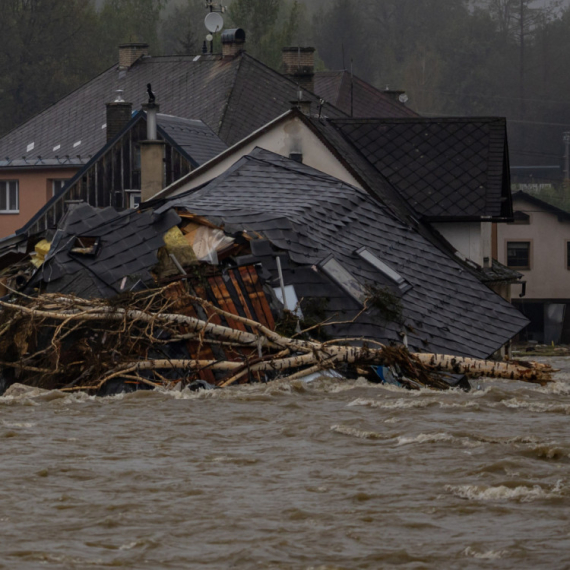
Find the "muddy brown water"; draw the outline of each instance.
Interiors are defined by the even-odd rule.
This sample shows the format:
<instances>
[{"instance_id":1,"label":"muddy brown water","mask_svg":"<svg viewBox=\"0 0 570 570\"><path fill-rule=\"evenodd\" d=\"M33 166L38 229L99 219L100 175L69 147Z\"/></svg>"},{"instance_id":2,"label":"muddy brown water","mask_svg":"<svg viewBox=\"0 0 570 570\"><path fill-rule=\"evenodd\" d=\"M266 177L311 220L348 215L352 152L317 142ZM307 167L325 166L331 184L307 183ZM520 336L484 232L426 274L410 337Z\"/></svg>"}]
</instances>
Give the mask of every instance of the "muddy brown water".
<instances>
[{"instance_id":1,"label":"muddy brown water","mask_svg":"<svg viewBox=\"0 0 570 570\"><path fill-rule=\"evenodd\" d=\"M554 385L544 388L503 381L475 381L473 393L409 392L370 385L363 381L318 380L310 384L247 386L212 392L172 394L147 392L102 399L49 393L33 399L27 396L0 398L0 568L21 569L147 568L152 569L220 568L321 569L570 568L570 358L544 359L563 369Z\"/></svg>"}]
</instances>

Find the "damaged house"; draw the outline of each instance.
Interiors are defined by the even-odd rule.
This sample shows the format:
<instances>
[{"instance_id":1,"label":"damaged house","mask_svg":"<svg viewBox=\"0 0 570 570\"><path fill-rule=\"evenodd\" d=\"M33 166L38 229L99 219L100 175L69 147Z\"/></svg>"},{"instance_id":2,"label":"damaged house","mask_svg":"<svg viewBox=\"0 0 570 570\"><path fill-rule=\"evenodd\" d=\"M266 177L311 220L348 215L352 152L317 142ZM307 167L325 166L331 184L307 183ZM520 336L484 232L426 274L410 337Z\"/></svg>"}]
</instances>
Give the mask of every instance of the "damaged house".
<instances>
[{"instance_id":1,"label":"damaged house","mask_svg":"<svg viewBox=\"0 0 570 570\"><path fill-rule=\"evenodd\" d=\"M222 173L257 146L301 162L364 190L386 207L401 221L412 226L437 247L454 258L483 282L506 299L511 300L511 287L520 280L522 274L499 263L493 254L496 249L497 226L513 219L510 185L506 121L499 118L459 118L331 119L314 113L308 101L299 103L300 109L291 110L233 146L207 164L177 181L159 195L171 196L200 186Z\"/></svg>"},{"instance_id":2,"label":"damaged house","mask_svg":"<svg viewBox=\"0 0 570 570\"><path fill-rule=\"evenodd\" d=\"M27 288L85 296L108 297L152 285L187 280L202 297L240 317L261 319L272 327L277 320L288 334L320 323L315 334L325 338L364 339L385 344L406 344L413 351L487 358L504 345L528 323L513 307L409 225L404 224L365 191L291 159L257 148L222 174L198 189L170 198L149 203L138 212L94 209L87 205L79 205L65 216L51 240L47 255ZM278 313L283 304L296 319L288 325Z\"/></svg>"}]
</instances>

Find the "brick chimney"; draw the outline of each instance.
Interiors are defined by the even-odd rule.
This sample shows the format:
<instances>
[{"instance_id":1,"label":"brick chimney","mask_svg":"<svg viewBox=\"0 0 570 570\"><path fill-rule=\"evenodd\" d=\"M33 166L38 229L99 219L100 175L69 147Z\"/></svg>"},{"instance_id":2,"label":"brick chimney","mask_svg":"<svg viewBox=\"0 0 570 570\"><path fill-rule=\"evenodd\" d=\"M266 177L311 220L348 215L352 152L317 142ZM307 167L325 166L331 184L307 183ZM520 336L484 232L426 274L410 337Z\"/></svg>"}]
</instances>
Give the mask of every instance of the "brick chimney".
<instances>
[{"instance_id":1,"label":"brick chimney","mask_svg":"<svg viewBox=\"0 0 570 570\"><path fill-rule=\"evenodd\" d=\"M315 47L286 47L282 49L282 70L283 74L289 77L303 88L314 93L314 61Z\"/></svg>"},{"instance_id":2,"label":"brick chimney","mask_svg":"<svg viewBox=\"0 0 570 570\"><path fill-rule=\"evenodd\" d=\"M119 45L119 70L128 70L140 57L149 55L149 45L145 43L130 43Z\"/></svg>"},{"instance_id":3,"label":"brick chimney","mask_svg":"<svg viewBox=\"0 0 570 570\"><path fill-rule=\"evenodd\" d=\"M107 138L107 142L115 138L124 128L131 119L132 115L132 104L124 101L114 101L114 102L106 104L107 110L106 116L107 116L106 124Z\"/></svg>"},{"instance_id":4,"label":"brick chimney","mask_svg":"<svg viewBox=\"0 0 570 570\"><path fill-rule=\"evenodd\" d=\"M159 111L159 106L155 103L142 104L147 117L147 140L140 143L141 149L141 198L143 202L150 200L164 188L164 168L165 142L157 139L157 115Z\"/></svg>"},{"instance_id":5,"label":"brick chimney","mask_svg":"<svg viewBox=\"0 0 570 570\"><path fill-rule=\"evenodd\" d=\"M229 29L222 32L222 54L223 58L233 58L244 50L245 52L246 35L244 30L240 28Z\"/></svg>"}]
</instances>

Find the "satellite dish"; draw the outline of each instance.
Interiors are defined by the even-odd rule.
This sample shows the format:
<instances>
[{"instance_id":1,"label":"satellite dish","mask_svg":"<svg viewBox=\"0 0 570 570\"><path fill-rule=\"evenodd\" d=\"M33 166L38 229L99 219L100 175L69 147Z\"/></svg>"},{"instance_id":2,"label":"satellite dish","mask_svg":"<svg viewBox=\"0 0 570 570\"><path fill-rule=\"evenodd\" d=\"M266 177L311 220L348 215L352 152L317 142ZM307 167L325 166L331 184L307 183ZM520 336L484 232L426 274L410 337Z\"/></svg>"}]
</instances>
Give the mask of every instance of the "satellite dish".
<instances>
[{"instance_id":1,"label":"satellite dish","mask_svg":"<svg viewBox=\"0 0 570 570\"><path fill-rule=\"evenodd\" d=\"M405 104L409 99L408 95L404 93L399 96L399 100L400 102Z\"/></svg>"},{"instance_id":2,"label":"satellite dish","mask_svg":"<svg viewBox=\"0 0 570 570\"><path fill-rule=\"evenodd\" d=\"M223 27L224 23L222 16L216 12L210 12L205 19L205 26L209 32L214 33L221 31Z\"/></svg>"}]
</instances>

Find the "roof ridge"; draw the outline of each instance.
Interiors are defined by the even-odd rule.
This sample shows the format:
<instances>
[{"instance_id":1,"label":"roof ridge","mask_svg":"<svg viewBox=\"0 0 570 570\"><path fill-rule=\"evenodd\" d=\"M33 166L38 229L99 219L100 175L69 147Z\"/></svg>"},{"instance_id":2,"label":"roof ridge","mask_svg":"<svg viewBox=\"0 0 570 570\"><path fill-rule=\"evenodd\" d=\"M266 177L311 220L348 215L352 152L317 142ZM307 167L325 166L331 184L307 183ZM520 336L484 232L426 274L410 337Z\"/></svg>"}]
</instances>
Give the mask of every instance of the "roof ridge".
<instances>
[{"instance_id":1,"label":"roof ridge","mask_svg":"<svg viewBox=\"0 0 570 570\"><path fill-rule=\"evenodd\" d=\"M222 130L231 101L233 97L236 86L237 80L244 58L245 52L240 52L240 59L238 65L235 67L234 76L231 89L229 95L226 97L225 102L224 110L221 116L216 134L219 138Z\"/></svg>"},{"instance_id":2,"label":"roof ridge","mask_svg":"<svg viewBox=\"0 0 570 570\"><path fill-rule=\"evenodd\" d=\"M102 76L120 65L118 63L114 63L111 67L101 72L91 79L80 85L53 103L49 105L34 115L30 117L0 137L0 142L2 141L14 132L23 127L30 122L40 116L66 99L81 89L100 78Z\"/></svg>"}]
</instances>

